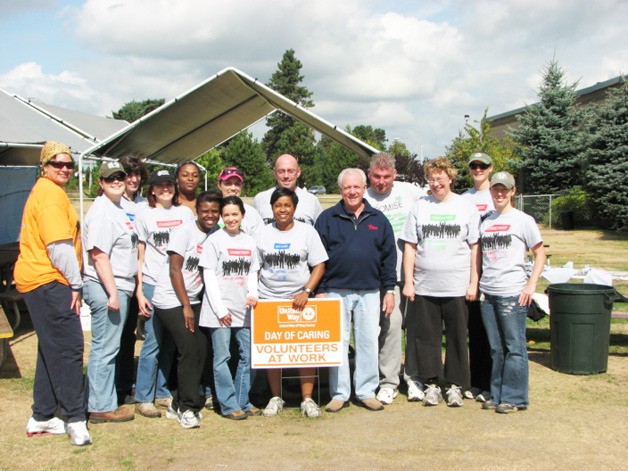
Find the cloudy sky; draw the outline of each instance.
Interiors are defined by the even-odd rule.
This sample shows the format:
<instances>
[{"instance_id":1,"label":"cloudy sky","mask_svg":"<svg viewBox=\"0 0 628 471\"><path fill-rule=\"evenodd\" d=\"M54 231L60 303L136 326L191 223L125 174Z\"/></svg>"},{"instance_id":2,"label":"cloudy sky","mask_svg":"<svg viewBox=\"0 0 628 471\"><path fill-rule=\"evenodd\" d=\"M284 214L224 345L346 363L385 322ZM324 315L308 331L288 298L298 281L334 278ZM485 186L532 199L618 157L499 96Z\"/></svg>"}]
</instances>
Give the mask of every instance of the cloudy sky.
<instances>
[{"instance_id":1,"label":"cloudy sky","mask_svg":"<svg viewBox=\"0 0 628 471\"><path fill-rule=\"evenodd\" d=\"M411 151L431 157L442 154L464 125L465 114L473 121L480 118L487 107L491 116L534 102L544 66L554 57L567 73L567 79L583 88L628 72L628 42L625 35L628 16L628 0L423 0L210 0L0 0L0 89L81 111L108 116L128 101L155 98L171 99L230 65L267 83L286 49L293 48L303 65L304 84L314 93L315 113L339 126L364 124L385 129L389 140L400 139Z\"/></svg>"}]
</instances>

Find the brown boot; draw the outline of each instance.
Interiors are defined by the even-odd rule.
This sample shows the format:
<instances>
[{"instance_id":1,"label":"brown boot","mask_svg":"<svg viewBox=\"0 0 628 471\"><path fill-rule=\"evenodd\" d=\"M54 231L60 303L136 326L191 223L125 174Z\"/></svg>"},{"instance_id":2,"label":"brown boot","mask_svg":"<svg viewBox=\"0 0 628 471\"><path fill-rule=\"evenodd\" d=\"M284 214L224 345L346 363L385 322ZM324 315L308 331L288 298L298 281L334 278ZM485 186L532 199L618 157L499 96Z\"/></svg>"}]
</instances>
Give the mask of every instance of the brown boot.
<instances>
[{"instance_id":1,"label":"brown boot","mask_svg":"<svg viewBox=\"0 0 628 471\"><path fill-rule=\"evenodd\" d=\"M132 410L122 407L118 407L115 411L99 412L94 412L90 413L90 417L89 421L93 424L97 424L107 422L124 422L129 421L134 419L134 414Z\"/></svg>"}]
</instances>

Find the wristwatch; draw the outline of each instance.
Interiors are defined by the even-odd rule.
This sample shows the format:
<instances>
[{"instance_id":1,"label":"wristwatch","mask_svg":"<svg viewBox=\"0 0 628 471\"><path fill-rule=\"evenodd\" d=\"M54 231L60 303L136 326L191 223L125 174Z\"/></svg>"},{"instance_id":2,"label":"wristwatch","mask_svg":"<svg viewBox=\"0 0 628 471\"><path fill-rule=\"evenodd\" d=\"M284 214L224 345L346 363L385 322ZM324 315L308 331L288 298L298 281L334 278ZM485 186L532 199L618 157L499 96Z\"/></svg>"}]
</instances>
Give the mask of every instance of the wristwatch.
<instances>
[{"instance_id":1,"label":"wristwatch","mask_svg":"<svg viewBox=\"0 0 628 471\"><path fill-rule=\"evenodd\" d=\"M309 288L306 287L302 290L305 292L309 295L310 293L311 295L312 290Z\"/></svg>"}]
</instances>

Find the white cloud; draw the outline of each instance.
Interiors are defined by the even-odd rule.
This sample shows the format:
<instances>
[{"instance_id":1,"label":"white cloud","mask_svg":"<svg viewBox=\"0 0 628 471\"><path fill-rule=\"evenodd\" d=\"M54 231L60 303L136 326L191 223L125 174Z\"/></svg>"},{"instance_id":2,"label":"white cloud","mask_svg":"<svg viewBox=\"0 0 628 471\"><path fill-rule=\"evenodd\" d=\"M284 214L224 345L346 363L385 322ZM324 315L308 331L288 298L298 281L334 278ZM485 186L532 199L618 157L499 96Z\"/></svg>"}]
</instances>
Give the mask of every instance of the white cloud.
<instances>
[{"instance_id":1,"label":"white cloud","mask_svg":"<svg viewBox=\"0 0 628 471\"><path fill-rule=\"evenodd\" d=\"M544 0L448 0L421 2L362 0L275 0L271 2L236 0L88 0L78 7L67 7L62 11L68 34L73 34L86 53L68 57L60 72L51 75L45 56L0 74L0 86L56 104L107 115L132 99L172 98L229 65L267 82L286 49L293 48L303 65L306 86L314 93L315 113L340 126L364 124L385 128L390 139L401 136L421 144L426 155L439 155L463 126L465 113L478 120L487 106L491 115L501 113L534 101L544 66L554 57L567 72L567 82L580 81L581 88L626 72L628 56L624 22L628 15L628 3L624 0L574 1Z\"/></svg>"}]
</instances>

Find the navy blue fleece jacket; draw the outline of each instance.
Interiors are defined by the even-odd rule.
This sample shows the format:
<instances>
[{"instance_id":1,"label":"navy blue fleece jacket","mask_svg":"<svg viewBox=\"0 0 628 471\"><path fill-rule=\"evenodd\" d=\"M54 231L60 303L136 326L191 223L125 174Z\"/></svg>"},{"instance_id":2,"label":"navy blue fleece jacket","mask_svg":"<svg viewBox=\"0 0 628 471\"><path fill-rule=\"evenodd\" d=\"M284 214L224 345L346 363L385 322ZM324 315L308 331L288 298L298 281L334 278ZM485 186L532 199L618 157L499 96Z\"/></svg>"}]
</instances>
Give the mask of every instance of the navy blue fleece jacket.
<instances>
[{"instance_id":1,"label":"navy blue fleece jacket","mask_svg":"<svg viewBox=\"0 0 628 471\"><path fill-rule=\"evenodd\" d=\"M342 201L320 214L315 225L329 256L323 277L317 290L320 294L334 288L339 289L370 290L383 288L392 290L396 284L396 262L397 258L394 235L391 224L382 212L372 207L367 201L363 200L365 206L357 221L353 214L347 212Z\"/></svg>"}]
</instances>

